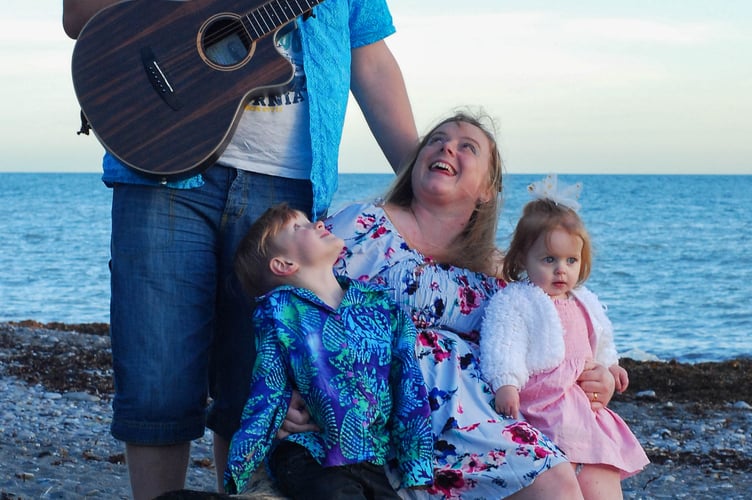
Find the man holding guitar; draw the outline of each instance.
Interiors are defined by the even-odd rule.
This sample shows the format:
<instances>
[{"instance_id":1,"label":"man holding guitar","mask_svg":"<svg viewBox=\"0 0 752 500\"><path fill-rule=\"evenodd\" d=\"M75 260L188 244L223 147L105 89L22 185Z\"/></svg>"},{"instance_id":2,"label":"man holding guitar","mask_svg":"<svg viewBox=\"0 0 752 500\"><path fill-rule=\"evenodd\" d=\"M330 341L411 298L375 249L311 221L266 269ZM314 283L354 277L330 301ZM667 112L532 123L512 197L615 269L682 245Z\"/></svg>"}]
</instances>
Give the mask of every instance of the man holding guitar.
<instances>
[{"instance_id":1,"label":"man holding guitar","mask_svg":"<svg viewBox=\"0 0 752 500\"><path fill-rule=\"evenodd\" d=\"M243 296L231 269L236 246L248 228L268 206L284 201L316 220L324 216L337 184L337 157L349 91L353 93L377 142L395 171L417 142L417 133L401 71L383 39L395 31L386 0L125 0L63 0L65 33L77 40L73 61L74 86L83 111L105 149L103 181L113 188L111 259L111 333L116 393L113 403L112 435L124 442L134 499L151 498L184 487L191 441L202 436L206 425L214 431L215 461L220 491L228 446L246 400L254 353L250 300ZM206 412L207 389L212 403Z\"/></svg>"}]
</instances>

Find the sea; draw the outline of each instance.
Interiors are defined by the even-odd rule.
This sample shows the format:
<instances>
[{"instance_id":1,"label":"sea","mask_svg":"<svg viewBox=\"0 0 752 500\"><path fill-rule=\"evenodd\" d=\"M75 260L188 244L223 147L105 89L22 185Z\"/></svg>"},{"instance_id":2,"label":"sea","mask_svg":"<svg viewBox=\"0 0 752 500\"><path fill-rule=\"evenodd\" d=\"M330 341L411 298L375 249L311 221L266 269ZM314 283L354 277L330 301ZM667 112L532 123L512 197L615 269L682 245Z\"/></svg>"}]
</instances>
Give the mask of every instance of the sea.
<instances>
[{"instance_id":1,"label":"sea","mask_svg":"<svg viewBox=\"0 0 752 500\"><path fill-rule=\"evenodd\" d=\"M694 363L752 357L752 175L559 175L560 183L582 182L581 214L592 236L594 248L593 270L587 284L608 308L608 315L615 327L617 348L621 355L637 359ZM0 173L0 320L78 323L109 322L109 244L111 191L102 184L99 174L67 173ZM530 199L525 187L543 175L507 174L504 183L504 201L496 242L505 248L525 202ZM350 202L367 200L381 195L393 177L389 174L341 174L332 211Z\"/></svg>"}]
</instances>

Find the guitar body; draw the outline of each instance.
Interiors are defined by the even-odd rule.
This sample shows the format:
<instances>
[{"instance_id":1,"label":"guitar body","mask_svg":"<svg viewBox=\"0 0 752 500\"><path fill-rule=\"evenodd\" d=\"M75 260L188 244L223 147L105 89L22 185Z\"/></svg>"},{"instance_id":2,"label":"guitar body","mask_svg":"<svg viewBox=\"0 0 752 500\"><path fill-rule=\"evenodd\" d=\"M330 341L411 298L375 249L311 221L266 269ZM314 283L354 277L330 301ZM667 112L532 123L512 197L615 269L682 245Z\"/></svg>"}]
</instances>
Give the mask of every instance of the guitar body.
<instances>
[{"instance_id":1,"label":"guitar body","mask_svg":"<svg viewBox=\"0 0 752 500\"><path fill-rule=\"evenodd\" d=\"M100 11L84 27L74 47L72 66L74 88L83 112L103 146L126 165L142 173L161 178L181 178L195 175L215 162L230 140L246 103L253 97L285 85L293 79L294 69L289 61L277 51L274 40L277 29L321 1L298 1L297 5L304 4L303 11L289 11L288 1L240 0L126 0ZM279 7L279 12L271 11L268 3ZM277 24L268 29L272 19ZM269 32L259 34L261 27Z\"/></svg>"}]
</instances>

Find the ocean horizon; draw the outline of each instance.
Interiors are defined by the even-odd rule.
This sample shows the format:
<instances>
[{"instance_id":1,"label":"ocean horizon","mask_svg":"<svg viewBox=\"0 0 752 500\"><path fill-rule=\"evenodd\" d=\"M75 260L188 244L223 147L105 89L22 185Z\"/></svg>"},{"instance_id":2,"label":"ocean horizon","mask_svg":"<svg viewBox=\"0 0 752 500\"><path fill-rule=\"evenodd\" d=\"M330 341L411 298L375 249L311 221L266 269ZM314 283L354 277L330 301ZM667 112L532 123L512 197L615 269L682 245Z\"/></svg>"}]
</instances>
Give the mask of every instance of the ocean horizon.
<instances>
[{"instance_id":1,"label":"ocean horizon","mask_svg":"<svg viewBox=\"0 0 752 500\"><path fill-rule=\"evenodd\" d=\"M616 331L617 348L622 356L638 359L676 360L690 363L752 357L752 306L749 299L752 293L752 177L748 175L587 175L559 174L561 183L583 182L580 211L594 242L594 266L587 284L608 307L608 313ZM102 184L99 173L0 173L0 215L5 222L0 261L0 320L76 323L109 322L109 244L111 191ZM544 175L507 174L504 181L504 200L496 242L504 249L527 197L526 186ZM331 213L349 202L370 200L382 194L393 177L389 174L341 174Z\"/></svg>"}]
</instances>

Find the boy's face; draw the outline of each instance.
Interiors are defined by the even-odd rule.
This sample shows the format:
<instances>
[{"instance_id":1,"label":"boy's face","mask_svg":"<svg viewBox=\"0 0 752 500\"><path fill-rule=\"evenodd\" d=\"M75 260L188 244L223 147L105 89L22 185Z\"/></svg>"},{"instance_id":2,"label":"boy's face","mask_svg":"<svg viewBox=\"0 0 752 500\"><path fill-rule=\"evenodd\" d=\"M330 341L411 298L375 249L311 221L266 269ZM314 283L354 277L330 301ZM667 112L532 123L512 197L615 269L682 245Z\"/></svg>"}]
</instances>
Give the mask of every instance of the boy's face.
<instances>
[{"instance_id":1,"label":"boy's face","mask_svg":"<svg viewBox=\"0 0 752 500\"><path fill-rule=\"evenodd\" d=\"M320 221L314 223L301 213L284 225L275 238L275 244L280 250L280 257L296 263L302 266L320 266L332 267L344 246L344 241L326 230L324 223Z\"/></svg>"}]
</instances>

